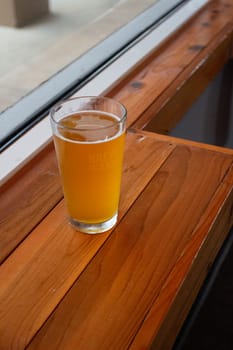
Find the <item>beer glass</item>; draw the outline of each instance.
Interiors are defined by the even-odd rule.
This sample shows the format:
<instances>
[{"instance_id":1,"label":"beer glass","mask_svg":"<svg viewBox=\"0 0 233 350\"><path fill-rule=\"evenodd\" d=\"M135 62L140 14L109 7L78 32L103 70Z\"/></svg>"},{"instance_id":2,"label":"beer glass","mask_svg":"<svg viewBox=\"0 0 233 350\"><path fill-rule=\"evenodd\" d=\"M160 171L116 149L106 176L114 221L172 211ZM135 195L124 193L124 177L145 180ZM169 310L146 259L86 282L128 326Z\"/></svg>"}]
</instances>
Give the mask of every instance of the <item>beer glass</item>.
<instances>
[{"instance_id":1,"label":"beer glass","mask_svg":"<svg viewBox=\"0 0 233 350\"><path fill-rule=\"evenodd\" d=\"M52 127L57 158L63 187L64 197L68 212L71 224L80 231L92 234L103 232L108 230L114 226L117 221L120 187L122 171L123 155L127 113L125 107L116 100L104 97L92 96L84 96L66 100L54 106L50 113L50 119Z\"/></svg>"}]
</instances>

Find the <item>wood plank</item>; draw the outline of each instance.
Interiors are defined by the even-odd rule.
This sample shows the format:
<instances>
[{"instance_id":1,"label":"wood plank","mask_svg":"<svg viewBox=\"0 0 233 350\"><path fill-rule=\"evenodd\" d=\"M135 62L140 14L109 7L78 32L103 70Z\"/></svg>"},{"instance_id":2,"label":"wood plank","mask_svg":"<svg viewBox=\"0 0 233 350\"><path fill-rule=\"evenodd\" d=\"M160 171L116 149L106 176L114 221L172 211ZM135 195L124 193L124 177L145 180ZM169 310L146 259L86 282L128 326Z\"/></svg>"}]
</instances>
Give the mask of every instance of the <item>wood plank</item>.
<instances>
[{"instance_id":1,"label":"wood plank","mask_svg":"<svg viewBox=\"0 0 233 350\"><path fill-rule=\"evenodd\" d=\"M29 345L28 349L74 349L78 348L87 350L102 349L128 349L149 310L157 297L164 296L163 291L169 276L193 239L193 232L201 225L202 219L226 175L232 163L232 157L214 152L203 151L193 148L177 146L150 182L141 195L97 254ZM191 253L194 260L200 247L200 242ZM222 203L218 202L218 210Z\"/></svg>"},{"instance_id":2,"label":"wood plank","mask_svg":"<svg viewBox=\"0 0 233 350\"><path fill-rule=\"evenodd\" d=\"M150 130L166 132L177 123L191 105L215 76L219 72L230 57L230 53L232 44L233 26L233 5L231 2L227 8L224 1L213 1L206 6L185 26L160 47L154 54L149 57L135 70L116 86L113 90L109 92L109 96L113 96L125 104L129 112L129 124L137 128L145 128L152 120L154 125L150 125Z\"/></svg>"},{"instance_id":3,"label":"wood plank","mask_svg":"<svg viewBox=\"0 0 233 350\"><path fill-rule=\"evenodd\" d=\"M135 133L146 137L154 137L158 140L169 142L173 144L180 145L186 145L190 147L193 147L207 150L217 152L224 154L233 155L233 149L231 148L223 147L210 144L202 143L203 142L194 141L166 135L158 133L156 133L152 131L136 129L132 127L128 129L131 133Z\"/></svg>"},{"instance_id":4,"label":"wood plank","mask_svg":"<svg viewBox=\"0 0 233 350\"><path fill-rule=\"evenodd\" d=\"M51 143L39 154L32 160L27 165L5 184L0 187L0 264L10 253L30 232L37 224L58 202L63 197L59 178L57 165L54 153L54 148Z\"/></svg>"},{"instance_id":5,"label":"wood plank","mask_svg":"<svg viewBox=\"0 0 233 350\"><path fill-rule=\"evenodd\" d=\"M145 349L158 350L171 349L182 325L200 289L202 284L208 273L233 223L233 214L232 210L233 196L233 168L231 168L216 192L207 209L193 233L192 238L188 244L169 275L164 286L163 291L156 299L145 319L142 326L137 334L130 347L130 350ZM218 214L221 209L221 215Z\"/></svg>"},{"instance_id":6,"label":"wood plank","mask_svg":"<svg viewBox=\"0 0 233 350\"><path fill-rule=\"evenodd\" d=\"M0 349L23 349L42 325L104 242L109 237L110 232L94 236L83 234L76 231L68 224L63 200L34 230L9 257L0 268ZM153 138L147 138L141 135L127 134L127 139L125 156L121 199L119 217L122 218L150 180L171 153L175 146L166 142L158 142Z\"/></svg>"},{"instance_id":7,"label":"wood plank","mask_svg":"<svg viewBox=\"0 0 233 350\"><path fill-rule=\"evenodd\" d=\"M136 126L139 127L139 124L143 124L143 128L152 131L165 134L169 133L183 117L190 107L202 93L204 90L211 82L214 78L223 68L229 59L230 57L229 49L232 41L232 25L229 25L228 32L224 29L224 30L205 51L202 55L203 57L202 64L200 64L200 57L195 60L196 69L193 69L194 63L188 69L181 73L181 74L177 81L171 85L164 95L162 104L160 97L157 101L156 105L150 107L143 116L143 117ZM164 101L166 96L170 97L165 106ZM156 118L151 118L151 115L156 115ZM176 91L173 90L176 85ZM219 43L224 38L223 42Z\"/></svg>"}]
</instances>

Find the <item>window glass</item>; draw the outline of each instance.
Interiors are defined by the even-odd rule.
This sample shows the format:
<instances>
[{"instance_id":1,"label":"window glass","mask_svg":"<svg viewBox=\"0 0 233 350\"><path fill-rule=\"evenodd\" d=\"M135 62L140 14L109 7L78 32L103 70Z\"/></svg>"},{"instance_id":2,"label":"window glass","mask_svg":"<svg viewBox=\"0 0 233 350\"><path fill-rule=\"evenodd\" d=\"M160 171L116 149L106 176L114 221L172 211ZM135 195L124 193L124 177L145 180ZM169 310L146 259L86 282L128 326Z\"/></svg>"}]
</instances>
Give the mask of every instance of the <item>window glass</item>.
<instances>
[{"instance_id":1,"label":"window glass","mask_svg":"<svg viewBox=\"0 0 233 350\"><path fill-rule=\"evenodd\" d=\"M99 73L104 67L126 50L144 35L154 28L159 22L163 21L180 6L184 3L189 3L191 0L145 0L141 1L129 0L37 0L37 2L27 2L32 8L15 8L21 26L16 28L12 25L0 25L0 36L1 43L0 50L1 59L0 76L0 152L46 115L50 107L60 99L68 96L95 74ZM32 14L40 9L40 4L44 6L48 4L48 13L32 19L28 23L28 18L23 22L25 15ZM19 5L23 3L16 0L8 0L11 4L15 3ZM0 8L0 23L8 17L2 17Z\"/></svg>"},{"instance_id":2,"label":"window glass","mask_svg":"<svg viewBox=\"0 0 233 350\"><path fill-rule=\"evenodd\" d=\"M49 14L43 16L19 28L4 26L0 26L0 40L1 44L0 49L1 62L0 69L0 110L3 111L34 89L40 84L89 49L118 29L155 2L154 0L135 1L131 0L50 0L49 5Z\"/></svg>"}]
</instances>

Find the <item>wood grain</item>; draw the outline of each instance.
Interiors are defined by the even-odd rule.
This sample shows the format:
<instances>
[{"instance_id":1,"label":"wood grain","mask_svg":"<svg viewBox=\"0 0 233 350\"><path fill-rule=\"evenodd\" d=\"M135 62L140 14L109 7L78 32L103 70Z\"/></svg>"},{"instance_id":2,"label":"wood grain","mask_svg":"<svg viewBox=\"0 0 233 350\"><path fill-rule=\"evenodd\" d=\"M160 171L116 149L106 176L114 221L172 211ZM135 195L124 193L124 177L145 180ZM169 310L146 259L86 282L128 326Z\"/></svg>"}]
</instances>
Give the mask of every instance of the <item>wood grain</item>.
<instances>
[{"instance_id":1,"label":"wood grain","mask_svg":"<svg viewBox=\"0 0 233 350\"><path fill-rule=\"evenodd\" d=\"M78 348L87 350L102 349L128 349L152 305L159 296L166 298L165 288L170 275L182 257L190 243L196 239L195 233L203 223L203 219L208 213L208 208L226 175L232 163L232 157L214 152L204 151L190 147L178 145L158 170L151 181L98 253L93 259L39 332L28 347L28 349L74 349ZM192 258L183 269L190 267L200 247L200 241L191 252ZM172 297L175 297L176 291L172 291ZM155 325L158 318L155 314ZM204 228L203 232L208 233Z\"/></svg>"},{"instance_id":2,"label":"wood grain","mask_svg":"<svg viewBox=\"0 0 233 350\"><path fill-rule=\"evenodd\" d=\"M26 345L42 325L104 242L109 237L110 232L101 235L91 236L77 232L68 224L65 207L62 200L52 211L21 244L4 263L0 270L0 349L24 349ZM122 189L122 195L119 214L121 219L139 195L158 169L164 162L174 148L173 144L157 141L155 139L133 134L128 134L127 139L124 166Z\"/></svg>"},{"instance_id":3,"label":"wood grain","mask_svg":"<svg viewBox=\"0 0 233 350\"><path fill-rule=\"evenodd\" d=\"M174 128L191 106L211 82L218 73L222 70L224 66L230 58L229 50L232 40L232 25L228 25L228 30L224 29L213 41L208 47L207 49L203 49L202 60L198 57L185 71L183 71L177 81L171 85L164 95L162 104L160 97L157 101L156 105L150 107L143 116L138 125L134 125L139 127L139 124L148 130L166 134ZM164 102L166 95L170 97L166 104ZM151 115L155 115L157 116L151 119ZM198 64L201 60L203 64ZM192 68L196 65L196 69Z\"/></svg>"},{"instance_id":4,"label":"wood grain","mask_svg":"<svg viewBox=\"0 0 233 350\"><path fill-rule=\"evenodd\" d=\"M231 155L232 157L233 153L233 149L204 143L196 141L194 141L166 135L158 133L156 133L152 131L136 129L132 127L127 130L131 132L131 133L135 133L142 136L147 137L154 137L158 140L162 141L169 142L172 144L179 145L177 144L182 145L193 146L193 147L207 150L221 153Z\"/></svg>"},{"instance_id":5,"label":"wood grain","mask_svg":"<svg viewBox=\"0 0 233 350\"><path fill-rule=\"evenodd\" d=\"M129 124L137 128L146 128L153 131L160 132L166 132L177 123L191 105L225 64L230 57L233 34L233 3L229 3L229 7L226 7L225 1L217 1L213 0L202 10L185 26L166 42L129 75L114 88L109 94L124 103L129 111Z\"/></svg>"},{"instance_id":6,"label":"wood grain","mask_svg":"<svg viewBox=\"0 0 233 350\"><path fill-rule=\"evenodd\" d=\"M201 287L203 282L209 271L219 250L223 243L233 223L233 169L230 169L219 186L213 198L210 202L205 212L202 216L199 223L193 233L191 238L167 279L164 285L163 290L155 300L140 329L130 346L130 350L145 349L149 348L155 350L171 349L181 327ZM218 214L221 210L221 215Z\"/></svg>"},{"instance_id":7,"label":"wood grain","mask_svg":"<svg viewBox=\"0 0 233 350\"><path fill-rule=\"evenodd\" d=\"M62 197L62 193L54 151L54 146L51 144L32 160L20 171L4 185L0 187L0 264L10 253L30 232L36 225L58 202Z\"/></svg>"}]
</instances>

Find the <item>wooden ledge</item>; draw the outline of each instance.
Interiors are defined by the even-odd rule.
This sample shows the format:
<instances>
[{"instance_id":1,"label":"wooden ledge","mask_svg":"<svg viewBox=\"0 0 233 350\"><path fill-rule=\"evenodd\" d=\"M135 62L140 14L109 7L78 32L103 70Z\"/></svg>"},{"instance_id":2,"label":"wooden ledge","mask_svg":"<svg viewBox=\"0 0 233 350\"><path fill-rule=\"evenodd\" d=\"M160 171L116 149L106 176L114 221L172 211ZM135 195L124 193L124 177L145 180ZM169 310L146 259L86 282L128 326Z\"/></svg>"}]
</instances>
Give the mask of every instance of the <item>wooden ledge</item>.
<instances>
[{"instance_id":1,"label":"wooden ledge","mask_svg":"<svg viewBox=\"0 0 233 350\"><path fill-rule=\"evenodd\" d=\"M112 230L100 235L92 236L77 232L69 225L63 200L42 220L37 225L3 263L0 270L0 313L1 349L68 349L135 349L149 349L154 340L155 349L167 350L171 348L173 342L212 263L232 224L233 176L232 177L233 155L186 144L172 142L169 138L160 141L155 133L133 132L127 133L119 220L117 226Z\"/></svg>"},{"instance_id":2,"label":"wooden ledge","mask_svg":"<svg viewBox=\"0 0 233 350\"><path fill-rule=\"evenodd\" d=\"M121 82L108 95L117 98L127 106L129 113L129 124L134 126L135 128L144 129L161 133L166 133L173 128L192 104L214 78L222 69L231 57L232 53L233 39L233 1L217 0L213 0L207 5L190 21L180 30L149 57L134 71Z\"/></svg>"}]
</instances>

